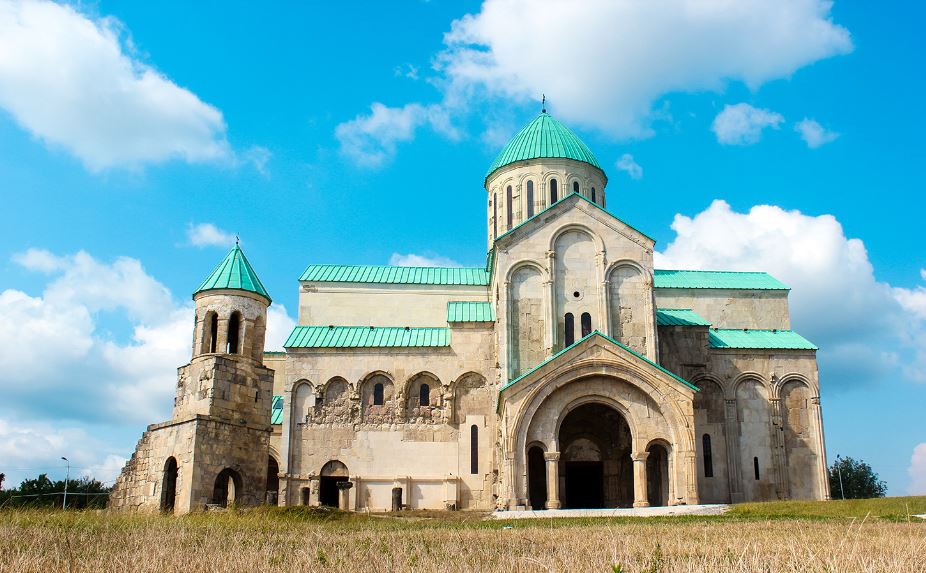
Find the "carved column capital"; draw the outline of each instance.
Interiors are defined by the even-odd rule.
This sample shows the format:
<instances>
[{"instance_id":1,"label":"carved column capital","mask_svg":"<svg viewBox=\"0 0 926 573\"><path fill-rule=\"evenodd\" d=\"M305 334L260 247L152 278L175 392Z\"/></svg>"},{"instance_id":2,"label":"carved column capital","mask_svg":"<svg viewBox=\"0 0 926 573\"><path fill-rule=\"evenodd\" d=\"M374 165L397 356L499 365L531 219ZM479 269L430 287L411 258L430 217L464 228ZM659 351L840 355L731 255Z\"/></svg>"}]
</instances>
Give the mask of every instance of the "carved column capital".
<instances>
[{"instance_id":1,"label":"carved column capital","mask_svg":"<svg viewBox=\"0 0 926 573\"><path fill-rule=\"evenodd\" d=\"M644 463L648 459L649 453L645 451L643 452L635 453L631 455L632 461L636 463Z\"/></svg>"},{"instance_id":2,"label":"carved column capital","mask_svg":"<svg viewBox=\"0 0 926 573\"><path fill-rule=\"evenodd\" d=\"M558 452L547 452L545 453L544 454L544 459L549 462L552 461L554 462L559 460L562 453Z\"/></svg>"}]
</instances>

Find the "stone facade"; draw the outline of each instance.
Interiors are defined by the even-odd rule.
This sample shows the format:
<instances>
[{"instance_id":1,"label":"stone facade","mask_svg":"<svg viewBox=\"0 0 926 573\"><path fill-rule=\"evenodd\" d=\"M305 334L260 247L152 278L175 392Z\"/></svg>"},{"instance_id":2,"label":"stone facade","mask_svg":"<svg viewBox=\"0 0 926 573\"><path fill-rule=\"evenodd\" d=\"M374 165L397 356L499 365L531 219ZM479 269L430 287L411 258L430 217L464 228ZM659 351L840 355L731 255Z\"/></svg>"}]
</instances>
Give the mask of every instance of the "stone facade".
<instances>
[{"instance_id":1,"label":"stone facade","mask_svg":"<svg viewBox=\"0 0 926 573\"><path fill-rule=\"evenodd\" d=\"M384 511L399 505L419 509L522 509L643 506L780 499L825 499L828 494L816 358L813 346L722 347L711 341L720 328L767 332L772 337L790 327L787 289L659 286L654 276L653 240L605 210L606 175L596 165L566 158L539 157L502 166L486 178L490 254L483 281L388 279L394 269L376 268L362 278L313 278L307 273L300 282L298 324L322 337L356 326L350 337L329 343L291 341L285 352L262 353L268 298L247 290L212 288L198 293L192 362L180 368L172 421L149 427L115 487L112 507L185 511L226 502L341 505L342 509ZM448 342L399 345L361 340L359 329L372 335L387 327L393 331L442 330ZM679 325L658 323L658 309L689 309L703 322ZM485 316L468 321L448 318L450 303L478 304ZM279 423L271 424L271 396L283 397Z\"/></svg>"}]
</instances>

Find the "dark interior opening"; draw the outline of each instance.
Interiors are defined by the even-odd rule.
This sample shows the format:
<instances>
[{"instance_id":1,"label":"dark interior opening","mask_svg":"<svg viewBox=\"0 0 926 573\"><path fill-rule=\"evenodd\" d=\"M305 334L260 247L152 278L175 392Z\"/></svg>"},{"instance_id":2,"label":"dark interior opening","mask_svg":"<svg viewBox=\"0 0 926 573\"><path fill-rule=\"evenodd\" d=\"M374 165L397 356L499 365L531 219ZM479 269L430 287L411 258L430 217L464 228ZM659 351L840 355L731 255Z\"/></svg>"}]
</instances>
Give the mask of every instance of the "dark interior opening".
<instances>
[{"instance_id":1,"label":"dark interior opening","mask_svg":"<svg viewBox=\"0 0 926 573\"><path fill-rule=\"evenodd\" d=\"M537 510L544 509L547 498L547 480L544 453L540 447L534 446L529 449L528 454L528 481L529 503L533 510Z\"/></svg>"}]
</instances>

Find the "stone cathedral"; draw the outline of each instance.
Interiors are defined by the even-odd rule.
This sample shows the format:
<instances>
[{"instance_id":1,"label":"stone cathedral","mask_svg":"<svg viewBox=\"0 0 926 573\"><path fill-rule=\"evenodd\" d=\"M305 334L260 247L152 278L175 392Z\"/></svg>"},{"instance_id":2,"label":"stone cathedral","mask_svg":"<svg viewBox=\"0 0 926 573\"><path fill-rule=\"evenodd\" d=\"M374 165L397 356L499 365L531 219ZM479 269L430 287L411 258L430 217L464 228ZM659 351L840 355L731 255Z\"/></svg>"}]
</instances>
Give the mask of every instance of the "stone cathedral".
<instances>
[{"instance_id":1,"label":"stone cathedral","mask_svg":"<svg viewBox=\"0 0 926 573\"><path fill-rule=\"evenodd\" d=\"M117 481L110 503L113 508L183 512L230 504L329 505L347 510L612 508L785 499L826 499L828 488L815 346L790 328L787 287L767 273L654 269L654 240L620 219L618 201L609 201L608 178L590 149L571 130L543 111L502 149L485 176L488 254L484 268L452 268L310 264L299 278L298 322L280 353L263 351L270 296L237 244L194 293L196 312L191 361L179 368L172 419L149 426Z\"/></svg>"}]
</instances>

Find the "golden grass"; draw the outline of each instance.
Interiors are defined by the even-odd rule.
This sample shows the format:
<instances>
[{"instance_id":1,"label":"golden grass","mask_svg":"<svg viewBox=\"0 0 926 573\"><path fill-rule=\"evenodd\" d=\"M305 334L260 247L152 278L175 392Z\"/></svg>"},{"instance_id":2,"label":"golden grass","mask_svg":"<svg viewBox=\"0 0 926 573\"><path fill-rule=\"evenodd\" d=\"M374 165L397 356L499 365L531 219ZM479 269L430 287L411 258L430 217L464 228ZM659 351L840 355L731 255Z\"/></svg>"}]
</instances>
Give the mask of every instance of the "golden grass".
<instances>
[{"instance_id":1,"label":"golden grass","mask_svg":"<svg viewBox=\"0 0 926 573\"><path fill-rule=\"evenodd\" d=\"M926 571L926 522L901 519L894 508L908 506L916 513L926 506L926 498L900 498L869 502L743 504L729 516L689 518L484 521L481 514L457 513L447 517L419 514L408 517L325 514L301 509L264 509L192 515L182 517L26 510L0 512L0 572L103 571L175 572L263 572L356 571L383 572L427 571L470 572L598 571L609 572L765 572ZM844 517L865 510L859 518ZM878 518L875 509L889 519Z\"/></svg>"}]
</instances>

